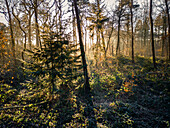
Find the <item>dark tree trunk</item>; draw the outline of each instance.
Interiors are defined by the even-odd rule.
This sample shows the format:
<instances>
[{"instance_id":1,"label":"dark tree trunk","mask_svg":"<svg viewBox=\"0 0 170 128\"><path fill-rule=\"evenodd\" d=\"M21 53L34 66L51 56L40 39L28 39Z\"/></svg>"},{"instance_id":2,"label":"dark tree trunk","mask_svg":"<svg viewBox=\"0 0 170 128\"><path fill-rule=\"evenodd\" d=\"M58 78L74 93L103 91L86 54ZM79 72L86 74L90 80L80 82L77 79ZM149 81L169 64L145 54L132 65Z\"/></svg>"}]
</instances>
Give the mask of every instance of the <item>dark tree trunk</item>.
<instances>
[{"instance_id":1,"label":"dark tree trunk","mask_svg":"<svg viewBox=\"0 0 170 128\"><path fill-rule=\"evenodd\" d=\"M81 52L82 60L84 75L85 81L84 87L85 85L85 91L87 103L87 107L90 109L88 110L90 113L87 114L89 115L87 115L89 119L89 127L93 128L97 128L97 126L94 112L93 107L93 103L92 101L90 92L91 90L89 82L87 67L85 56L85 53L82 39L81 32L80 20L79 17L77 4L77 0L74 0L74 4L76 15L77 21L77 25L79 37L80 48ZM93 108L91 109L89 108Z\"/></svg>"},{"instance_id":2,"label":"dark tree trunk","mask_svg":"<svg viewBox=\"0 0 170 128\"><path fill-rule=\"evenodd\" d=\"M129 36L129 14L128 16L127 19L128 17L127 22L127 37L126 35L127 44L128 50L127 48L126 55L130 56L129 55L130 51L129 49L130 45L129 47L129 40L128 42Z\"/></svg>"},{"instance_id":3,"label":"dark tree trunk","mask_svg":"<svg viewBox=\"0 0 170 128\"><path fill-rule=\"evenodd\" d=\"M26 48L26 46L27 34L23 28L22 29L21 23L19 18L18 20L18 18L14 13L13 7L12 9L12 13L13 15L16 19L18 21L19 27L24 34L25 38L24 39L24 47L23 45L24 49L23 47L24 50L22 52L22 58L24 61L24 52ZM23 66L24 66L23 62L22 65Z\"/></svg>"},{"instance_id":4,"label":"dark tree trunk","mask_svg":"<svg viewBox=\"0 0 170 128\"><path fill-rule=\"evenodd\" d=\"M29 11L29 17L28 21L29 19L28 24L28 28L29 26L28 31L28 37L29 49L31 50L32 49L31 46L32 48L31 35L31 20L32 14L31 16L31 11Z\"/></svg>"},{"instance_id":5,"label":"dark tree trunk","mask_svg":"<svg viewBox=\"0 0 170 128\"><path fill-rule=\"evenodd\" d=\"M153 58L153 62L154 68L156 68L155 55L155 51L154 40L153 29L153 25L152 12L152 0L150 0L150 11L149 15L150 19L150 24L151 32L150 30L151 37L152 51Z\"/></svg>"},{"instance_id":6,"label":"dark tree trunk","mask_svg":"<svg viewBox=\"0 0 170 128\"><path fill-rule=\"evenodd\" d=\"M77 41L76 32L76 26L75 19L74 8L74 4L72 2L72 11L73 23L72 21L73 25L73 42L77 45ZM77 47L77 46L76 46L76 47Z\"/></svg>"},{"instance_id":7,"label":"dark tree trunk","mask_svg":"<svg viewBox=\"0 0 170 128\"><path fill-rule=\"evenodd\" d=\"M79 37L80 47L82 59L84 73L85 81L85 92L87 92L87 94L90 93L90 88L88 74L86 61L85 56L84 48L81 34L81 29L79 15L78 13L77 0L74 0L75 12L76 12L77 24Z\"/></svg>"},{"instance_id":8,"label":"dark tree trunk","mask_svg":"<svg viewBox=\"0 0 170 128\"><path fill-rule=\"evenodd\" d=\"M120 45L120 23L121 17L119 13L118 25L118 29L117 42L116 53L116 57L119 53L120 55L120 49L119 51L120 47L119 49Z\"/></svg>"},{"instance_id":9,"label":"dark tree trunk","mask_svg":"<svg viewBox=\"0 0 170 128\"><path fill-rule=\"evenodd\" d=\"M55 7L56 19L56 33L58 33L58 16L57 18L58 12L58 3L57 2L59 1L55 0Z\"/></svg>"},{"instance_id":10,"label":"dark tree trunk","mask_svg":"<svg viewBox=\"0 0 170 128\"><path fill-rule=\"evenodd\" d=\"M133 0L131 0L131 5L130 9L131 15L131 32L132 30L131 37L131 41L132 55L132 63L134 63L134 41L133 28L133 9L132 11L133 5Z\"/></svg>"},{"instance_id":11,"label":"dark tree trunk","mask_svg":"<svg viewBox=\"0 0 170 128\"><path fill-rule=\"evenodd\" d=\"M167 1L169 0L165 0L166 7L166 11L168 19L168 43L169 47L168 52L169 56L168 54L168 58L170 61L170 20L169 13L168 2Z\"/></svg>"},{"instance_id":12,"label":"dark tree trunk","mask_svg":"<svg viewBox=\"0 0 170 128\"><path fill-rule=\"evenodd\" d=\"M36 46L41 48L41 44L39 34L39 30L38 17L38 8L37 10L38 6L37 0L35 0L34 3L34 7L35 19L36 33Z\"/></svg>"},{"instance_id":13,"label":"dark tree trunk","mask_svg":"<svg viewBox=\"0 0 170 128\"><path fill-rule=\"evenodd\" d=\"M101 31L102 41L104 54L104 58L106 61L106 52L105 41L104 36L102 28Z\"/></svg>"},{"instance_id":14,"label":"dark tree trunk","mask_svg":"<svg viewBox=\"0 0 170 128\"><path fill-rule=\"evenodd\" d=\"M59 4L58 9L59 7L59 34L61 34L62 26L62 20L61 22L62 18L62 11L61 4L61 0L58 0Z\"/></svg>"},{"instance_id":15,"label":"dark tree trunk","mask_svg":"<svg viewBox=\"0 0 170 128\"><path fill-rule=\"evenodd\" d=\"M107 54L108 49L111 50L111 46L110 43L112 34L114 29L113 25L112 23L111 33L110 31L108 42L107 40L107 45L105 50L105 54Z\"/></svg>"},{"instance_id":16,"label":"dark tree trunk","mask_svg":"<svg viewBox=\"0 0 170 128\"><path fill-rule=\"evenodd\" d=\"M111 47L112 51L112 56L114 56L114 50L113 52L114 46L112 41L112 49Z\"/></svg>"},{"instance_id":17,"label":"dark tree trunk","mask_svg":"<svg viewBox=\"0 0 170 128\"><path fill-rule=\"evenodd\" d=\"M164 51L165 47L166 42L165 44L166 40L166 30L167 32L166 25L166 16L163 16L163 31L162 35L163 39L162 40L162 51L161 56L163 57L165 52L167 49ZM167 54L166 55L167 57Z\"/></svg>"},{"instance_id":18,"label":"dark tree trunk","mask_svg":"<svg viewBox=\"0 0 170 128\"><path fill-rule=\"evenodd\" d=\"M13 59L16 66L16 62L15 49L15 42L13 33L12 22L11 15L8 2L9 1L5 0L8 13L9 19L10 35L11 39L11 43L12 47L11 45L12 55Z\"/></svg>"}]
</instances>

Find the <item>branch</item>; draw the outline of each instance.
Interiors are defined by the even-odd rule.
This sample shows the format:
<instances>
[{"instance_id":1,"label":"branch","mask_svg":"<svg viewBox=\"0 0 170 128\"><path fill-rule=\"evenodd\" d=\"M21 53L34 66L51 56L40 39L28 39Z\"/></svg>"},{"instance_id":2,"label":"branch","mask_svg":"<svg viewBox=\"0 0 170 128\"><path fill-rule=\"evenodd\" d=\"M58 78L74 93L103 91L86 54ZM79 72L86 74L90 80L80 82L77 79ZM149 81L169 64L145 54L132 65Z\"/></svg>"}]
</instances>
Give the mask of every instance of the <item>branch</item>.
<instances>
[{"instance_id":1,"label":"branch","mask_svg":"<svg viewBox=\"0 0 170 128\"><path fill-rule=\"evenodd\" d=\"M0 12L1 13L5 15L7 12L1 11Z\"/></svg>"}]
</instances>

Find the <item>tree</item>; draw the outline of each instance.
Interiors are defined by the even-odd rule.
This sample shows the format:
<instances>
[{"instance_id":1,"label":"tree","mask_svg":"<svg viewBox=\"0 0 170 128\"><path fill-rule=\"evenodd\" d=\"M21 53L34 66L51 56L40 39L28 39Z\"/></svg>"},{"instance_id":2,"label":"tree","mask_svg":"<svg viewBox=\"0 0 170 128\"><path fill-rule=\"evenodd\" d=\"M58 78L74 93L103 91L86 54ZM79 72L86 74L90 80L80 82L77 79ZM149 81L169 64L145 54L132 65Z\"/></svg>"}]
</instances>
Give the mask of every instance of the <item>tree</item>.
<instances>
[{"instance_id":1,"label":"tree","mask_svg":"<svg viewBox=\"0 0 170 128\"><path fill-rule=\"evenodd\" d=\"M154 24L156 31L155 35L156 33L155 37L157 37L159 42L161 42L161 51L160 55L163 57L164 53L164 49L165 48L164 45L165 47L164 43L165 45L164 37L163 39L159 37L161 37L162 36L163 38L163 33L161 30L165 31L163 30L165 30L164 27L165 29L164 20L165 19L162 14L163 13L159 13L159 14L156 18Z\"/></svg>"},{"instance_id":2,"label":"tree","mask_svg":"<svg viewBox=\"0 0 170 128\"><path fill-rule=\"evenodd\" d=\"M89 13L90 11L89 17L87 18L91 23L89 27L91 35L92 38L96 33L97 40L96 38L96 43L94 47L95 52L96 52L94 56L95 56L96 62L96 66L97 68L98 59L99 47L100 49L103 53L104 55L104 59L106 60L107 47L106 45L104 32L105 30L104 26L105 24L109 19L104 13L104 10L106 6L105 7L105 3L104 5L101 0L97 0L96 3L91 4L91 7ZM100 40L101 38L101 42L100 44Z\"/></svg>"},{"instance_id":3,"label":"tree","mask_svg":"<svg viewBox=\"0 0 170 128\"><path fill-rule=\"evenodd\" d=\"M8 0L5 0L6 5L8 14L9 22L10 31L11 45L12 55L14 62L15 66L16 66L16 62L15 51L15 43L13 31L12 22L11 11L9 5Z\"/></svg>"},{"instance_id":4,"label":"tree","mask_svg":"<svg viewBox=\"0 0 170 128\"><path fill-rule=\"evenodd\" d=\"M168 42L166 41L166 37L167 37L167 18L166 18L166 15L165 12L163 12L162 20L163 19L163 27L162 27L162 30L163 32L162 32L162 57L164 53L164 51L166 51L165 57L166 56L166 58L168 58L168 53L167 52L168 52L168 47L165 47L167 43L166 42ZM168 46L168 45L167 45ZM165 50L164 50L165 49Z\"/></svg>"},{"instance_id":5,"label":"tree","mask_svg":"<svg viewBox=\"0 0 170 128\"><path fill-rule=\"evenodd\" d=\"M41 46L40 35L39 29L38 16L38 6L41 4L38 4L38 0L31 0L31 3L33 7L34 11L35 21L36 35L36 46L39 47L43 47Z\"/></svg>"},{"instance_id":6,"label":"tree","mask_svg":"<svg viewBox=\"0 0 170 128\"><path fill-rule=\"evenodd\" d=\"M112 51L112 57L113 55L113 45L112 43L112 48L110 44L113 33L115 30L114 26L115 18L114 20L115 16L114 11L112 11L112 13L110 17L109 18L110 21L109 21L107 25L109 26L107 26L108 28L107 27L106 31L108 38L106 47L105 52L105 57L107 54L107 52L110 46L110 51L112 49L111 53Z\"/></svg>"},{"instance_id":7,"label":"tree","mask_svg":"<svg viewBox=\"0 0 170 128\"><path fill-rule=\"evenodd\" d=\"M130 13L131 11L131 31L132 31L131 35L131 39L132 51L132 63L134 63L134 40L133 27L133 10L132 12L133 6L133 0L131 0Z\"/></svg>"},{"instance_id":8,"label":"tree","mask_svg":"<svg viewBox=\"0 0 170 128\"><path fill-rule=\"evenodd\" d=\"M94 111L92 107L92 109L89 108L91 108L90 106L94 107L93 106L93 103L91 99L90 92L91 90L89 82L87 67L85 56L85 54L82 38L81 33L81 29L79 16L77 4L77 0L74 0L75 14L76 12L77 25L79 37L80 48L81 52L82 61L84 74L85 82L84 84L85 88L85 90L86 98L88 102L87 104L89 105L87 105L90 110L91 114L90 112L88 116L92 118L90 119L89 120L89 127L97 128L96 120L94 115Z\"/></svg>"},{"instance_id":9,"label":"tree","mask_svg":"<svg viewBox=\"0 0 170 128\"><path fill-rule=\"evenodd\" d=\"M4 65L5 63L5 57L7 54L7 45L6 47L7 42L6 44L7 40L4 33L5 33L6 25L2 23L0 23L0 59L2 60L2 64L0 61L0 66L1 64Z\"/></svg>"},{"instance_id":10,"label":"tree","mask_svg":"<svg viewBox=\"0 0 170 128\"><path fill-rule=\"evenodd\" d=\"M168 49L169 53L168 51L169 55L169 61L170 59L170 18L169 13L168 0L165 0L166 9L166 13L168 18L168 39L169 45L168 43L169 47L169 51Z\"/></svg>"},{"instance_id":11,"label":"tree","mask_svg":"<svg viewBox=\"0 0 170 128\"><path fill-rule=\"evenodd\" d=\"M151 32L150 30L151 38L150 36L151 39L152 49L153 63L154 68L156 68L155 54L155 49L154 40L153 29L153 25L152 12L152 0L150 0L150 11L149 15L150 21L150 26Z\"/></svg>"},{"instance_id":12,"label":"tree","mask_svg":"<svg viewBox=\"0 0 170 128\"><path fill-rule=\"evenodd\" d=\"M139 54L142 55L143 48L143 44L142 39L143 41L142 33L143 35L142 30L142 24L143 26L142 20L139 19L136 24L135 28L135 32L136 34L138 39L137 40L139 46L137 46L139 47L135 50L138 51Z\"/></svg>"},{"instance_id":13,"label":"tree","mask_svg":"<svg viewBox=\"0 0 170 128\"><path fill-rule=\"evenodd\" d=\"M117 32L118 30L117 37L117 41L116 52L116 56L120 54L120 36L121 26L121 22L125 9L124 10L125 5L129 4L125 1L124 0L120 0L119 3L118 7L117 8L117 13L116 11L118 19L117 21L118 23L118 28Z\"/></svg>"},{"instance_id":14,"label":"tree","mask_svg":"<svg viewBox=\"0 0 170 128\"><path fill-rule=\"evenodd\" d=\"M14 12L15 5L14 7L13 5L12 9L12 13L16 20L18 21L19 27L24 34L24 39L25 37L24 44L24 51L26 49L27 39L27 34L23 27L21 25L21 20L19 19L19 15L18 13L16 17L16 14ZM24 61L24 52L22 50L22 58Z\"/></svg>"},{"instance_id":15,"label":"tree","mask_svg":"<svg viewBox=\"0 0 170 128\"><path fill-rule=\"evenodd\" d=\"M31 3L30 2L26 2L26 0L24 0L22 3L24 7L26 12L28 13L26 13L28 16L28 38L29 48L31 51L32 47L32 39L31 41L32 36L32 32L30 31L32 31L31 20L34 13L34 11L32 9Z\"/></svg>"}]
</instances>

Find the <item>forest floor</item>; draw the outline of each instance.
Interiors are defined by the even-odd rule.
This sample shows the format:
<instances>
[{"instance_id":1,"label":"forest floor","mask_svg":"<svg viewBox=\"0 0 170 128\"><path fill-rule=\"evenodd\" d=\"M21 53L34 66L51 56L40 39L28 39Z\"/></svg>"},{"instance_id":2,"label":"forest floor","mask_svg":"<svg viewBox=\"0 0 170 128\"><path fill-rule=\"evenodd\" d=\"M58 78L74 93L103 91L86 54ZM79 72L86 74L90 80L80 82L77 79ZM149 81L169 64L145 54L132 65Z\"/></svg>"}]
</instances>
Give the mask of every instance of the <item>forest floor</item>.
<instances>
[{"instance_id":1,"label":"forest floor","mask_svg":"<svg viewBox=\"0 0 170 128\"><path fill-rule=\"evenodd\" d=\"M141 57L137 57L135 64L132 65L130 59L123 57L117 57L119 58L110 60L107 66L99 66L96 71L96 68L91 68L91 86L93 87L94 95L93 99L96 110L97 119L99 127L117 128L121 127L150 128L166 128L170 127L170 111L169 107L170 99L170 91L169 93L170 85L170 79L169 75L170 71L170 67L164 61L160 60L157 61L157 70L152 69L152 64L150 59L145 59ZM104 65L105 63L100 64Z\"/></svg>"},{"instance_id":2,"label":"forest floor","mask_svg":"<svg viewBox=\"0 0 170 128\"><path fill-rule=\"evenodd\" d=\"M102 128L170 128L170 111L169 109L170 105L170 65L161 59L157 60L157 70L153 69L151 60L140 57L136 57L135 64L131 64L131 59L122 56L117 58L112 58L104 62L100 62L97 68L91 63L89 63L89 69L90 83L92 90L93 109L95 113L95 117L97 121L97 127ZM58 90L56 90L51 98L47 92L47 88L42 86L43 80L39 82L36 80L26 80L23 84L22 72L14 76L6 69L2 78L0 77L1 92L0 95L0 127L58 127L56 128L65 127L73 128L78 127L87 127L88 121L85 112L86 106L82 99L78 96L81 92L81 88L71 92L64 98L65 94L63 94ZM79 79L80 84L82 79Z\"/></svg>"}]
</instances>

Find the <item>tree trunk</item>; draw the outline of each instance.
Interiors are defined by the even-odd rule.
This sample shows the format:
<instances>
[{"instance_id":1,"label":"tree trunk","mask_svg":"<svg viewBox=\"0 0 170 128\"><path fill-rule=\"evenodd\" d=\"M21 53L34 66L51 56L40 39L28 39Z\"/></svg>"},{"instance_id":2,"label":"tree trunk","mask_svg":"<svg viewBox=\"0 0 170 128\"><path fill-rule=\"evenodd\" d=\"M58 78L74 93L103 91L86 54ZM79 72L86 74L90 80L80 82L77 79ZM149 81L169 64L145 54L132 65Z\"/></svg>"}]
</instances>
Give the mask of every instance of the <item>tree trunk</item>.
<instances>
[{"instance_id":1,"label":"tree trunk","mask_svg":"<svg viewBox=\"0 0 170 128\"><path fill-rule=\"evenodd\" d=\"M26 46L27 34L23 28L22 29L21 23L19 18L18 20L18 18L14 13L13 7L12 9L12 13L13 15L16 19L18 21L19 27L24 34L25 38L24 39L24 44L23 48L24 46L22 53L22 58L24 61L24 52L26 48ZM23 68L24 66L24 64L22 63Z\"/></svg>"},{"instance_id":2,"label":"tree trunk","mask_svg":"<svg viewBox=\"0 0 170 128\"><path fill-rule=\"evenodd\" d=\"M39 34L39 30L38 17L38 8L37 10L38 6L37 0L35 0L34 2L34 6L35 20L36 34L36 46L41 48L41 43L39 39L40 39Z\"/></svg>"},{"instance_id":3,"label":"tree trunk","mask_svg":"<svg viewBox=\"0 0 170 128\"><path fill-rule=\"evenodd\" d=\"M89 78L88 77L87 66L85 56L84 48L81 34L81 29L79 15L78 13L77 0L74 0L75 11L76 13L77 23L79 38L80 47L82 59L84 73L85 81L85 92L87 92L87 95L90 91Z\"/></svg>"},{"instance_id":4,"label":"tree trunk","mask_svg":"<svg viewBox=\"0 0 170 128\"><path fill-rule=\"evenodd\" d=\"M133 9L132 11L133 5L133 0L131 0L131 5L130 9L131 15L131 32L132 30L131 37L131 41L132 55L132 63L134 63L134 41L133 28Z\"/></svg>"},{"instance_id":5,"label":"tree trunk","mask_svg":"<svg viewBox=\"0 0 170 128\"><path fill-rule=\"evenodd\" d=\"M128 57L130 52L129 47L130 47L129 44L129 13L128 15L127 19L128 17L127 22L127 34L126 38L127 42L127 47L126 54Z\"/></svg>"},{"instance_id":6,"label":"tree trunk","mask_svg":"<svg viewBox=\"0 0 170 128\"><path fill-rule=\"evenodd\" d=\"M11 15L8 2L9 1L5 0L8 13L9 19L10 35L11 39L11 43L12 47L11 45L12 56L14 61L15 66L16 66L16 62L15 49L15 42L13 33L12 22Z\"/></svg>"},{"instance_id":7,"label":"tree trunk","mask_svg":"<svg viewBox=\"0 0 170 128\"><path fill-rule=\"evenodd\" d=\"M162 51L161 56L163 57L166 50L164 51L165 46L166 42L165 44L166 40L166 30L167 32L166 27L166 16L163 16L163 26L162 39ZM166 54L166 56L167 56L167 55Z\"/></svg>"},{"instance_id":8,"label":"tree trunk","mask_svg":"<svg viewBox=\"0 0 170 128\"><path fill-rule=\"evenodd\" d=\"M106 61L106 52L105 41L104 36L102 28L101 30L102 42L104 54L104 58Z\"/></svg>"},{"instance_id":9,"label":"tree trunk","mask_svg":"<svg viewBox=\"0 0 170 128\"><path fill-rule=\"evenodd\" d=\"M114 30L113 24L112 23L111 33L110 31L108 42L107 40L107 45L105 50L105 54L107 54L108 49L111 50L111 46L110 43L112 35L112 34ZM109 48L109 46L110 46L110 47Z\"/></svg>"},{"instance_id":10,"label":"tree trunk","mask_svg":"<svg viewBox=\"0 0 170 128\"><path fill-rule=\"evenodd\" d=\"M120 47L119 49L120 45L120 23L121 17L119 13L118 25L118 29L117 42L116 53L116 57L119 53L120 55L120 49L119 51Z\"/></svg>"},{"instance_id":11,"label":"tree trunk","mask_svg":"<svg viewBox=\"0 0 170 128\"><path fill-rule=\"evenodd\" d=\"M29 17L28 21L29 19L28 24L28 37L29 47L30 51L32 49L31 46L32 48L31 35L31 20L32 14L31 16L31 11L29 11Z\"/></svg>"},{"instance_id":12,"label":"tree trunk","mask_svg":"<svg viewBox=\"0 0 170 128\"><path fill-rule=\"evenodd\" d=\"M59 34L61 34L62 26L62 20L61 22L62 18L62 11L61 4L61 0L58 0L59 4L58 9L59 7Z\"/></svg>"},{"instance_id":13,"label":"tree trunk","mask_svg":"<svg viewBox=\"0 0 170 128\"><path fill-rule=\"evenodd\" d=\"M152 0L150 0L150 11L149 15L150 19L150 23L151 31L150 30L151 38L152 50L153 62L154 68L156 68L155 55L155 51L154 40L153 29L153 25L152 12Z\"/></svg>"},{"instance_id":14,"label":"tree trunk","mask_svg":"<svg viewBox=\"0 0 170 128\"><path fill-rule=\"evenodd\" d=\"M114 46L112 41L112 58L114 55L114 50L113 52Z\"/></svg>"},{"instance_id":15,"label":"tree trunk","mask_svg":"<svg viewBox=\"0 0 170 128\"><path fill-rule=\"evenodd\" d=\"M58 33L58 16L57 18L58 12L58 7L57 3L58 5L57 0L55 0L55 7L56 19L56 33Z\"/></svg>"},{"instance_id":16,"label":"tree trunk","mask_svg":"<svg viewBox=\"0 0 170 128\"><path fill-rule=\"evenodd\" d=\"M169 56L168 54L168 58L170 61L170 20L169 13L168 2L167 1L169 0L165 0L166 7L166 11L168 19L168 43L169 47L168 52Z\"/></svg>"},{"instance_id":17,"label":"tree trunk","mask_svg":"<svg viewBox=\"0 0 170 128\"><path fill-rule=\"evenodd\" d=\"M73 42L77 45L77 41L76 30L76 26L75 19L74 8L74 4L72 2L72 11L73 23L72 21L73 25ZM76 47L77 47L78 46L76 46Z\"/></svg>"},{"instance_id":18,"label":"tree trunk","mask_svg":"<svg viewBox=\"0 0 170 128\"><path fill-rule=\"evenodd\" d=\"M89 119L89 127L97 128L97 126L95 116L94 111L92 107L93 107L93 103L90 95L91 91L90 93L91 90L89 82L87 67L85 56L85 53L82 39L81 32L80 20L79 17L77 4L77 0L74 0L74 5L76 14L77 22L77 26L78 30L79 38L80 47L82 60L84 75L85 81L85 85L84 83L86 97L87 103L87 107L89 108L90 112L88 115Z\"/></svg>"}]
</instances>

